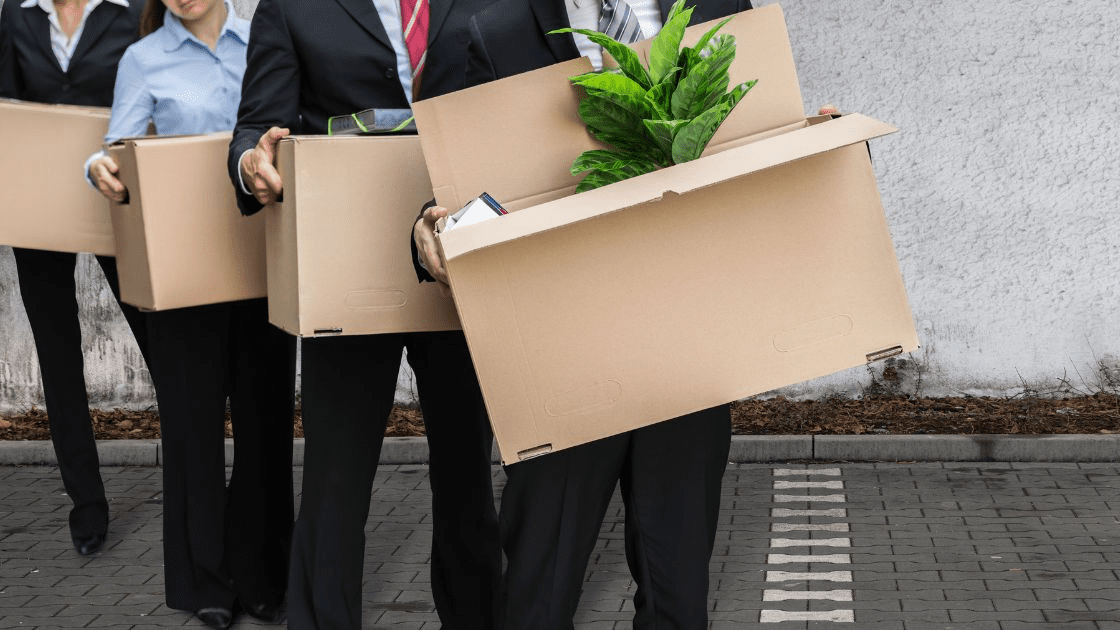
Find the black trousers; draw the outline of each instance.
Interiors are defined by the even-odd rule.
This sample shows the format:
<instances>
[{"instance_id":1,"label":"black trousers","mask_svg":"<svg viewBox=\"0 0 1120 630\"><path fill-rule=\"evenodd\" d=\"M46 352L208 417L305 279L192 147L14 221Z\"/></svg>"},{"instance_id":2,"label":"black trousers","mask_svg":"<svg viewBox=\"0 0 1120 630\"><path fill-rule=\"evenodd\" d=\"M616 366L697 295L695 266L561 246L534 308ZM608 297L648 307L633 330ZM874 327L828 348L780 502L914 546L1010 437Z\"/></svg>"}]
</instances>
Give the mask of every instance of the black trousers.
<instances>
[{"instance_id":1,"label":"black trousers","mask_svg":"<svg viewBox=\"0 0 1120 630\"><path fill-rule=\"evenodd\" d=\"M302 347L302 400L305 452L301 507L295 530L289 591L289 627L294 630L361 629L364 529L370 507L372 487L388 417L393 403L402 349L407 346L409 363L415 373L430 451L430 481L433 497L433 534L431 558L431 586L436 607L445 630L492 628L500 565L490 459L492 438L464 336L457 331L304 339Z\"/></svg>"},{"instance_id":2,"label":"black trousers","mask_svg":"<svg viewBox=\"0 0 1120 630\"><path fill-rule=\"evenodd\" d=\"M151 368L159 405L162 441L165 597L168 607L192 612L204 607L232 607L236 597L247 605L281 603L286 590L289 552L294 517L292 471L292 432L294 405L294 339L268 323L266 300L258 299L148 313ZM227 490L224 455L224 422L227 400L234 431L234 466Z\"/></svg>"},{"instance_id":3,"label":"black trousers","mask_svg":"<svg viewBox=\"0 0 1120 630\"><path fill-rule=\"evenodd\" d=\"M625 507L625 546L628 565L637 586L633 626L636 630L707 629L708 573L719 513L722 477L727 465L731 432L729 406L721 406L505 467L508 480L503 492L500 517L502 545L509 563L503 581L500 627L504 630L571 630L587 565L616 483L620 483Z\"/></svg>"},{"instance_id":4,"label":"black trousers","mask_svg":"<svg viewBox=\"0 0 1120 630\"><path fill-rule=\"evenodd\" d=\"M52 440L64 486L73 503L69 516L70 533L76 538L107 533L108 509L89 412L78 311L75 274L77 254L18 248L13 248L23 303L31 326L38 357ZM145 316L134 307L120 303L121 308L142 352L146 356ZM114 257L97 256L114 297L120 302L119 282Z\"/></svg>"}]
</instances>

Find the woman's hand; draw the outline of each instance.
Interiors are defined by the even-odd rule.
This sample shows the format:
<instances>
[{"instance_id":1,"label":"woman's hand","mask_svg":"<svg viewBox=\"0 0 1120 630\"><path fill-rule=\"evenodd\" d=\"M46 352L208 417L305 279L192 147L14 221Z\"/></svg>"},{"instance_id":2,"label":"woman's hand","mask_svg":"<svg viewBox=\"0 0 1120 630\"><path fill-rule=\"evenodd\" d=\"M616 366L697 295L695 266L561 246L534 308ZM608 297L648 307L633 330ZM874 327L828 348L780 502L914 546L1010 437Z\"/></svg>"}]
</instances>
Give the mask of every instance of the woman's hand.
<instances>
[{"instance_id":1,"label":"woman's hand","mask_svg":"<svg viewBox=\"0 0 1120 630\"><path fill-rule=\"evenodd\" d=\"M128 197L127 189L116 176L119 171L119 167L113 159L106 155L96 159L91 163L88 174L98 190L102 194L111 201L122 204Z\"/></svg>"}]
</instances>

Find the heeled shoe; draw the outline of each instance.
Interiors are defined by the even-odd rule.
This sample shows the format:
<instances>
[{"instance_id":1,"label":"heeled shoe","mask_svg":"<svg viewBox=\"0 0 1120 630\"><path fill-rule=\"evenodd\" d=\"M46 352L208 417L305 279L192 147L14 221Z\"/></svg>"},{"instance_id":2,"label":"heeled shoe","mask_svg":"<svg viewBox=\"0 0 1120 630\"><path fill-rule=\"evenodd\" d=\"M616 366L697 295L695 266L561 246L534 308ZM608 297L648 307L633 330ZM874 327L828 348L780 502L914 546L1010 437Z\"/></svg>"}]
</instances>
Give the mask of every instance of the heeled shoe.
<instances>
[{"instance_id":1,"label":"heeled shoe","mask_svg":"<svg viewBox=\"0 0 1120 630\"><path fill-rule=\"evenodd\" d=\"M253 605L243 604L245 612L250 616L267 624L272 625L277 625L283 623L286 619L286 608L283 603L277 604L258 603Z\"/></svg>"},{"instance_id":2,"label":"heeled shoe","mask_svg":"<svg viewBox=\"0 0 1120 630\"><path fill-rule=\"evenodd\" d=\"M217 607L200 609L195 612L195 616L207 626L216 630L226 630L232 624L232 612L228 609Z\"/></svg>"},{"instance_id":3,"label":"heeled shoe","mask_svg":"<svg viewBox=\"0 0 1120 630\"><path fill-rule=\"evenodd\" d=\"M101 550L105 544L106 538L106 534L94 534L96 535L83 537L72 537L72 541L78 554L82 556L89 556Z\"/></svg>"}]
</instances>

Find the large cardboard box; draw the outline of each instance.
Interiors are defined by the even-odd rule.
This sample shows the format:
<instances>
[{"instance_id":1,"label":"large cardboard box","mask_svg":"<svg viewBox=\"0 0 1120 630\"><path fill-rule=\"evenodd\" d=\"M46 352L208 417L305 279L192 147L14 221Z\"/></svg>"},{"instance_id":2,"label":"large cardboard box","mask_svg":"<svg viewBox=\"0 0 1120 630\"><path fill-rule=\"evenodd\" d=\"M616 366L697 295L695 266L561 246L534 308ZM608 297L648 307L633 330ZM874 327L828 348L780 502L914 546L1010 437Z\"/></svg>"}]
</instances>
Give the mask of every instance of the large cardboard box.
<instances>
[{"instance_id":1,"label":"large cardboard box","mask_svg":"<svg viewBox=\"0 0 1120 630\"><path fill-rule=\"evenodd\" d=\"M68 252L90 252L107 256L115 253L112 227L107 200L87 184L81 173L83 162L101 148L108 127L109 109L0 100L0 172L4 173L4 185L0 187L0 244L37 249Z\"/></svg>"},{"instance_id":2,"label":"large cardboard box","mask_svg":"<svg viewBox=\"0 0 1120 630\"><path fill-rule=\"evenodd\" d=\"M130 138L111 145L108 151L120 166L119 177L130 191L126 204L111 204L112 221L116 242L122 300L144 310L164 310L267 296L264 238L265 218L260 214L248 218L240 214L226 168L230 131L204 135Z\"/></svg>"},{"instance_id":3,"label":"large cardboard box","mask_svg":"<svg viewBox=\"0 0 1120 630\"><path fill-rule=\"evenodd\" d=\"M595 146L577 115L578 96L566 79L589 69L582 59L414 104L415 112L438 203L454 209L485 189L514 213L440 235L455 300L475 363L503 461L512 463L915 349L917 339L865 142L895 129L858 114L822 121L805 119L782 12L773 5L737 15L724 30L737 35L738 51L731 82L760 79L721 129L703 158L578 195L567 168L579 153ZM689 29L690 42L711 25Z\"/></svg>"},{"instance_id":4,"label":"large cardboard box","mask_svg":"<svg viewBox=\"0 0 1120 630\"><path fill-rule=\"evenodd\" d=\"M283 202L267 210L269 321L291 334L302 336L455 330L460 327L452 300L431 283L419 284L410 259L410 232L423 204L434 198L417 136L413 135L383 136L296 136L280 142L278 161L284 187Z\"/></svg>"}]
</instances>

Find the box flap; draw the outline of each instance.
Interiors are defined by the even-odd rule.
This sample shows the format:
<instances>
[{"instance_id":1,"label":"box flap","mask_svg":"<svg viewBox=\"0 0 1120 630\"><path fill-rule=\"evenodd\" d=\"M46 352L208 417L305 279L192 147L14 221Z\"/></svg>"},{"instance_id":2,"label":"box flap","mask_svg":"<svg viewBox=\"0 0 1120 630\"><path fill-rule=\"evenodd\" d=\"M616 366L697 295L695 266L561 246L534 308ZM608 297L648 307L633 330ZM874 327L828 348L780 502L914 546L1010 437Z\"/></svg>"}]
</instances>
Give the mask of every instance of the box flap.
<instances>
[{"instance_id":1,"label":"box flap","mask_svg":"<svg viewBox=\"0 0 1120 630\"><path fill-rule=\"evenodd\" d=\"M897 131L894 127L859 114L851 114L774 136L607 186L545 203L525 212L515 212L503 217L439 235L445 256L449 260L469 252L661 199L666 194L686 194L712 185Z\"/></svg>"},{"instance_id":2,"label":"box flap","mask_svg":"<svg viewBox=\"0 0 1120 630\"><path fill-rule=\"evenodd\" d=\"M590 71L590 61L581 58L415 103L414 111L437 202L444 207L458 208L485 190L512 211L571 195L579 181L568 170L581 152L603 146L589 135L577 112L582 91L572 86L568 78ZM764 131L786 127L804 121L802 101L782 10L775 5L738 13L719 32L736 36L737 54L730 71L732 85L757 78L758 84L733 111L708 146L713 152ZM687 28L684 42L690 45L719 21L714 21ZM635 45L640 54L651 45L648 40Z\"/></svg>"}]
</instances>

